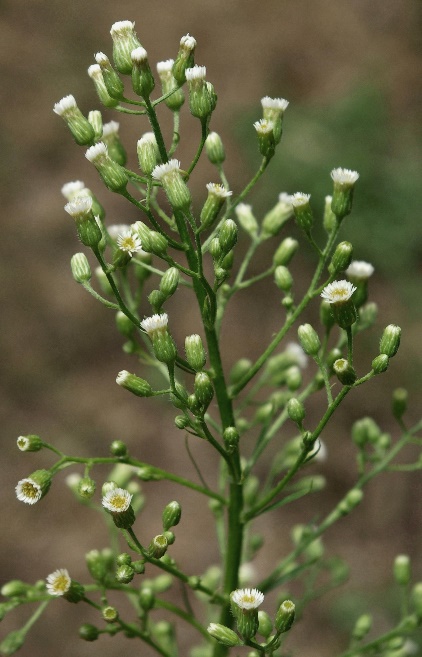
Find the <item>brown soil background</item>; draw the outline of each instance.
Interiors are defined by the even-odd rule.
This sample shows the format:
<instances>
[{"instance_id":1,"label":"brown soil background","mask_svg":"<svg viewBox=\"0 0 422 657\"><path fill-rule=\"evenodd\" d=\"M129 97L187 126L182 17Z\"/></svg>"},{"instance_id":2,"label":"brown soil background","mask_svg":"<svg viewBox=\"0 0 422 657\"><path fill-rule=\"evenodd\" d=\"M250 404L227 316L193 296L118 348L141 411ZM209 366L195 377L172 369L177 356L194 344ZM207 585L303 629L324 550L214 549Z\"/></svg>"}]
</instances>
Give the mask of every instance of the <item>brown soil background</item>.
<instances>
[{"instance_id":1,"label":"brown soil background","mask_svg":"<svg viewBox=\"0 0 422 657\"><path fill-rule=\"evenodd\" d=\"M1 583L17 576L32 582L65 565L76 579L87 580L83 554L90 549L108 544L101 518L77 505L60 477L43 503L32 508L19 504L13 495L16 481L50 460L43 454L23 455L14 448L15 436L34 432L74 454L106 454L111 439L125 439L133 455L189 477L191 467L173 423L174 410L156 401L137 400L115 387L116 372L137 367L122 351L112 316L73 282L68 263L78 246L71 221L63 211L62 183L79 178L101 194L113 223L136 219L120 202L103 191L94 172L51 109L55 101L72 92L84 112L99 106L86 71L98 49L110 53L109 27L116 20L133 19L152 63L175 55L180 37L189 32L198 40L197 62L205 65L220 97L212 126L223 136L228 154L227 174L235 191L250 177L258 161L245 160L245 152L233 131L244 110L259 119L259 99L265 95L289 97L292 107L324 106L349 93L357 82L382 81L391 115L391 135L399 123L413 125L421 106L421 4L411 0L323 0L213 1L178 0L103 2L15 0L1 2L2 97L1 162L2 224L1 291L4 322L1 330L3 438L1 465L2 515ZM351 564L351 582L336 595L330 594L324 603L312 603L288 643L303 657L330 657L344 651L354 616L374 608L377 630L393 622L398 597L391 587L391 568L395 553L406 552L414 561L415 579L422 579L420 505L422 486L419 472L407 476L395 472L372 483L352 522L344 522L326 536L327 553L340 555ZM373 352L382 326L393 321L402 325L406 339L388 374L350 398L325 434L330 460L320 468L328 481L327 490L309 501L296 503L288 510L263 517L258 524L266 536L266 547L257 562L257 579L266 572L266 565L288 551L290 526L325 514L354 481L354 455L349 436L351 422L370 412L385 429L397 435L388 410L391 392L397 384L409 386L415 422L420 386L420 328L414 307L421 302L415 297L405 302L389 278L387 265L373 284L374 298L380 305L380 323L364 345ZM57 601L34 628L20 654L25 657L81 655L150 655L149 651L135 643L103 638L95 644L81 643L76 636L81 621L97 622L96 613ZM200 573L217 554L209 511L169 484L146 484L148 507L138 522L142 536L150 537L159 531L162 506L173 497L184 503L184 514L173 553L191 573ZM235 300L225 328L223 355L228 368L239 356L257 356L277 326L279 306L259 288L249 300ZM199 329L183 295L171 309L177 319L176 340ZM186 161L198 142L197 126L185 115L181 160ZM193 444L193 450L207 476L212 479L215 461L206 446ZM122 132L126 145L133 144L147 126L121 118ZM1 624L1 636L21 625L28 616L24 608L13 613ZM297 273L299 290L305 286L312 268L312 258ZM186 655L192 639L181 624L181 655ZM206 166L197 177L197 199L210 175ZM317 398L309 413L310 424L320 416ZM298 169L296 190L301 188L301 173ZM306 319L316 321L316 308Z\"/></svg>"}]
</instances>

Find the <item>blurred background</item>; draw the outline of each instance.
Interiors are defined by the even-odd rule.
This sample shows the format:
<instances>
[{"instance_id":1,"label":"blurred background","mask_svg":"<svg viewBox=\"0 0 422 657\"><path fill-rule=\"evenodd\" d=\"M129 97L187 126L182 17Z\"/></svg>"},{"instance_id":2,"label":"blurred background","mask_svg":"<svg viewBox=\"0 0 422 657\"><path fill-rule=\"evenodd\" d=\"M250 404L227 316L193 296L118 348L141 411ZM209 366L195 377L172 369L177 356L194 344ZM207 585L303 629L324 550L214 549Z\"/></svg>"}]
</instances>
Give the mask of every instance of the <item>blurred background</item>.
<instances>
[{"instance_id":1,"label":"blurred background","mask_svg":"<svg viewBox=\"0 0 422 657\"><path fill-rule=\"evenodd\" d=\"M108 544L101 517L79 506L59 475L49 495L35 508L18 503L13 492L16 481L51 462L47 454L22 454L15 448L15 437L33 432L71 454L106 455L110 441L122 438L137 457L189 477L193 470L173 423L174 409L156 400L139 400L115 386L115 375L122 369L136 370L138 363L122 352L112 313L95 302L71 277L69 260L80 248L71 219L64 212L60 187L70 180L83 179L107 208L109 223L130 223L140 217L105 190L81 149L72 140L62 120L51 112L55 102L72 92L84 114L100 106L86 71L98 50L111 55L110 25L117 20L132 19L152 64L176 55L180 37L189 32L197 39L196 63L207 66L207 77L214 85L220 99L210 127L221 134L228 153L226 171L233 192L239 192L260 164L252 122L261 117L260 98L266 95L289 99L282 142L265 178L251 199L258 218L274 205L280 191L311 193L315 211L322 212L324 197L331 189L330 170L340 165L360 172L352 215L346 220L342 237L353 242L356 258L372 262L377 270L371 281L371 299L379 304L379 323L359 342L357 358L363 372L375 355L381 330L388 322L402 325L402 347L387 373L350 396L323 436L330 458L317 468L327 477L327 489L304 503L262 517L257 526L267 536L263 554L256 564L256 581L265 575L267 564L291 549L290 526L323 516L355 480L354 449L350 440L350 424L370 413L385 431L398 435L389 412L391 393L397 385L408 387L410 399L409 424L417 420L421 405L420 292L422 241L421 207L422 5L418 0L266 0L213 0L106 1L3 0L0 5L2 125L0 134L2 214L1 299L4 320L1 333L3 453L0 465L2 505L2 582L17 577L34 582L59 567L67 567L75 579L87 581L84 553ZM422 580L421 476L391 473L370 484L366 498L351 522L341 524L326 536L326 552L348 560L352 569L348 586L311 605L287 644L303 657L329 657L343 651L356 616L374 610L376 629L382 631L395 622L398 604L391 573L394 556L400 551L412 556L415 580ZM143 536L150 537L159 532L162 507L171 499L179 499L185 508L173 553L192 574L202 572L217 555L209 511L170 484L145 484L148 503L141 522ZM21 657L86 655L151 654L136 643L120 644L106 637L91 645L76 638L81 621L99 622L95 612L58 601L31 631ZM258 285L251 296L234 299L223 332L223 354L227 369L241 356L256 357L280 324L279 296ZM136 139L149 128L143 120L104 111L104 120L118 119L132 168L136 168ZM186 334L198 331L196 315L190 314L189 302L182 293L172 308L175 336L180 346ZM181 163L189 162L199 141L199 127L185 108L181 120ZM298 291L304 289L315 265L312 253L304 245L293 268ZM195 207L200 209L212 171L205 163L192 180ZM216 461L205 445L190 444L205 474L211 479ZM1 636L22 625L29 613L23 607L1 624ZM254 262L252 271L260 272L277 244L276 240L262 250L262 260ZM182 654L186 654L193 637L180 626ZM308 410L310 423L320 417L319 395ZM317 303L303 320L318 323ZM108 472L97 469L99 483Z\"/></svg>"}]
</instances>

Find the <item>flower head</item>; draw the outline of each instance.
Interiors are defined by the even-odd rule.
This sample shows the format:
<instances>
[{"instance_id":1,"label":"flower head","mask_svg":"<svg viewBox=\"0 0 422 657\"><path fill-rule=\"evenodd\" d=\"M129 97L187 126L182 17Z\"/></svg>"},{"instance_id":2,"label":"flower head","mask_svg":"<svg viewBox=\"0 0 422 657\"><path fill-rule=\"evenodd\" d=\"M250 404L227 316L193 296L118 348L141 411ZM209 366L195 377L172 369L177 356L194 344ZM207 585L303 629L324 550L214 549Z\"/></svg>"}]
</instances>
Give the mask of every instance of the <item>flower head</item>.
<instances>
[{"instance_id":1,"label":"flower head","mask_svg":"<svg viewBox=\"0 0 422 657\"><path fill-rule=\"evenodd\" d=\"M18 500L19 500L28 504L34 504L40 500L42 496L42 488L40 484L33 479L29 477L19 481L15 489Z\"/></svg>"},{"instance_id":2,"label":"flower head","mask_svg":"<svg viewBox=\"0 0 422 657\"><path fill-rule=\"evenodd\" d=\"M152 173L153 178L159 181L163 180L166 176L175 172L180 173L180 162L176 159L171 159L166 163L159 165L155 167Z\"/></svg>"},{"instance_id":3,"label":"flower head","mask_svg":"<svg viewBox=\"0 0 422 657\"><path fill-rule=\"evenodd\" d=\"M85 182L78 180L76 181L72 181L64 184L61 189L61 192L66 199L70 201L76 196L85 188Z\"/></svg>"},{"instance_id":4,"label":"flower head","mask_svg":"<svg viewBox=\"0 0 422 657\"><path fill-rule=\"evenodd\" d=\"M258 121L254 122L254 127L258 134L262 135L266 135L271 133L274 129L274 125L273 122L267 119L263 118Z\"/></svg>"},{"instance_id":5,"label":"flower head","mask_svg":"<svg viewBox=\"0 0 422 657\"><path fill-rule=\"evenodd\" d=\"M98 78L100 75L102 79L102 72L101 68L99 64L94 64L90 65L87 71L90 78L93 79Z\"/></svg>"},{"instance_id":6,"label":"flower head","mask_svg":"<svg viewBox=\"0 0 422 657\"><path fill-rule=\"evenodd\" d=\"M157 331L160 331L167 328L168 322L168 315L165 313L161 314L156 314L141 321L141 328L149 335L151 335Z\"/></svg>"},{"instance_id":7,"label":"flower head","mask_svg":"<svg viewBox=\"0 0 422 657\"><path fill-rule=\"evenodd\" d=\"M72 581L67 569L58 569L52 573L46 578L47 584L47 590L50 595L58 597L58 596L62 596L68 592L70 588Z\"/></svg>"},{"instance_id":8,"label":"flower head","mask_svg":"<svg viewBox=\"0 0 422 657\"><path fill-rule=\"evenodd\" d=\"M287 108L290 102L282 98L273 98L266 96L261 99L261 103L263 110L268 109L275 110L279 112L284 112Z\"/></svg>"},{"instance_id":9,"label":"flower head","mask_svg":"<svg viewBox=\"0 0 422 657\"><path fill-rule=\"evenodd\" d=\"M346 273L348 277L358 279L368 279L374 273L374 269L373 265L364 261L352 261L348 268L346 269Z\"/></svg>"},{"instance_id":10,"label":"flower head","mask_svg":"<svg viewBox=\"0 0 422 657\"><path fill-rule=\"evenodd\" d=\"M222 199L224 199L230 197L233 193L233 192L225 189L223 185L215 183L207 183L206 187L209 193L210 194Z\"/></svg>"},{"instance_id":11,"label":"flower head","mask_svg":"<svg viewBox=\"0 0 422 657\"><path fill-rule=\"evenodd\" d=\"M142 246L141 241L139 237L134 235L130 229L123 233L119 234L117 238L117 243L120 250L126 252L131 256L135 253L141 250Z\"/></svg>"},{"instance_id":12,"label":"flower head","mask_svg":"<svg viewBox=\"0 0 422 657\"><path fill-rule=\"evenodd\" d=\"M147 60L147 52L142 46L132 50L131 55L131 59L134 64L139 64Z\"/></svg>"},{"instance_id":13,"label":"flower head","mask_svg":"<svg viewBox=\"0 0 422 657\"><path fill-rule=\"evenodd\" d=\"M253 589L238 589L231 593L231 600L239 607L244 610L248 610L255 609L262 604L264 598L264 594L255 588Z\"/></svg>"},{"instance_id":14,"label":"flower head","mask_svg":"<svg viewBox=\"0 0 422 657\"><path fill-rule=\"evenodd\" d=\"M183 48L190 51L194 50L197 44L196 40L191 35L187 34L181 38L180 45Z\"/></svg>"},{"instance_id":15,"label":"flower head","mask_svg":"<svg viewBox=\"0 0 422 657\"><path fill-rule=\"evenodd\" d=\"M108 226L107 231L109 235L113 240L117 240L118 236L130 230L130 226L127 224L113 224L113 225Z\"/></svg>"},{"instance_id":16,"label":"flower head","mask_svg":"<svg viewBox=\"0 0 422 657\"><path fill-rule=\"evenodd\" d=\"M132 498L132 496L127 490L120 488L115 488L111 490L108 490L102 499L102 503L103 507L112 513L116 514L123 513L129 509Z\"/></svg>"},{"instance_id":17,"label":"flower head","mask_svg":"<svg viewBox=\"0 0 422 657\"><path fill-rule=\"evenodd\" d=\"M159 62L156 64L157 72L160 78L161 79L173 78L172 71L174 63L174 59L169 59L164 61Z\"/></svg>"},{"instance_id":18,"label":"flower head","mask_svg":"<svg viewBox=\"0 0 422 657\"><path fill-rule=\"evenodd\" d=\"M120 21L114 23L110 29L110 33L113 38L128 34L133 32L135 24L134 22L126 20Z\"/></svg>"},{"instance_id":19,"label":"flower head","mask_svg":"<svg viewBox=\"0 0 422 657\"><path fill-rule=\"evenodd\" d=\"M295 193L289 197L291 205L296 208L308 204L310 199L310 194L306 194L301 192L297 192Z\"/></svg>"},{"instance_id":20,"label":"flower head","mask_svg":"<svg viewBox=\"0 0 422 657\"><path fill-rule=\"evenodd\" d=\"M320 296L329 303L332 304L341 304L349 300L353 294L356 288L351 282L344 280L339 281L335 281L327 285L323 290Z\"/></svg>"},{"instance_id":21,"label":"flower head","mask_svg":"<svg viewBox=\"0 0 422 657\"><path fill-rule=\"evenodd\" d=\"M98 65L102 67L106 66L111 64L110 63L109 59L103 52L99 52L95 54L95 59Z\"/></svg>"},{"instance_id":22,"label":"flower head","mask_svg":"<svg viewBox=\"0 0 422 657\"><path fill-rule=\"evenodd\" d=\"M73 95L68 95L62 99L54 105L53 111L60 116L65 115L77 108L77 104L75 99Z\"/></svg>"},{"instance_id":23,"label":"flower head","mask_svg":"<svg viewBox=\"0 0 422 657\"><path fill-rule=\"evenodd\" d=\"M98 159L102 158L108 154L108 150L106 144L102 142L98 142L98 143L92 146L86 151L85 156L90 162L95 163Z\"/></svg>"},{"instance_id":24,"label":"flower head","mask_svg":"<svg viewBox=\"0 0 422 657\"><path fill-rule=\"evenodd\" d=\"M195 65L196 66L186 69L185 73L186 77L186 80L189 82L197 80L204 80L206 76L206 67L204 66Z\"/></svg>"},{"instance_id":25,"label":"flower head","mask_svg":"<svg viewBox=\"0 0 422 657\"><path fill-rule=\"evenodd\" d=\"M73 217L76 218L82 217L86 215L91 211L93 202L91 197L87 195L87 196L78 195L76 196L64 206L65 211Z\"/></svg>"},{"instance_id":26,"label":"flower head","mask_svg":"<svg viewBox=\"0 0 422 657\"><path fill-rule=\"evenodd\" d=\"M341 185L351 186L355 184L359 177L359 174L355 171L339 167L331 171L331 176L334 182L334 183L338 183Z\"/></svg>"}]
</instances>

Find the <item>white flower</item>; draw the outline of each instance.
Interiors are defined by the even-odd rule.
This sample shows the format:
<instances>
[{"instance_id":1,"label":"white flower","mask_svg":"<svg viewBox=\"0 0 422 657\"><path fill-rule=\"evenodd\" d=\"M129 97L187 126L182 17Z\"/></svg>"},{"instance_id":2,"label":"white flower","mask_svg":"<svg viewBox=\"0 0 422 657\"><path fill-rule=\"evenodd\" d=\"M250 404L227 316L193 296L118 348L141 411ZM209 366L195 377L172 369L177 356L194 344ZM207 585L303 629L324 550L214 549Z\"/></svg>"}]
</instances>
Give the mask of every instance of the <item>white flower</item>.
<instances>
[{"instance_id":1,"label":"white flower","mask_svg":"<svg viewBox=\"0 0 422 657\"><path fill-rule=\"evenodd\" d=\"M80 217L86 215L91 211L93 202L90 196L77 195L70 201L64 206L64 210L74 218Z\"/></svg>"},{"instance_id":2,"label":"white flower","mask_svg":"<svg viewBox=\"0 0 422 657\"><path fill-rule=\"evenodd\" d=\"M133 63L137 63L139 64L147 60L147 51L141 46L131 51L131 59Z\"/></svg>"},{"instance_id":3,"label":"white flower","mask_svg":"<svg viewBox=\"0 0 422 657\"><path fill-rule=\"evenodd\" d=\"M196 47L197 43L195 39L191 36L188 34L181 38L180 45L181 47L186 49L188 50L192 50Z\"/></svg>"},{"instance_id":4,"label":"white flower","mask_svg":"<svg viewBox=\"0 0 422 657\"><path fill-rule=\"evenodd\" d=\"M93 79L101 77L102 80L102 72L101 68L98 64L94 64L90 66L89 65L88 71L87 71L90 78Z\"/></svg>"},{"instance_id":5,"label":"white flower","mask_svg":"<svg viewBox=\"0 0 422 657\"><path fill-rule=\"evenodd\" d=\"M344 280L339 281L335 281L327 285L323 290L320 296L329 303L332 304L336 304L345 302L349 300L356 289L356 288L351 282Z\"/></svg>"},{"instance_id":6,"label":"white flower","mask_svg":"<svg viewBox=\"0 0 422 657\"><path fill-rule=\"evenodd\" d=\"M119 372L116 378L116 383L121 386L127 381L128 377L130 377L132 376L128 371L124 370Z\"/></svg>"},{"instance_id":7,"label":"white flower","mask_svg":"<svg viewBox=\"0 0 422 657\"><path fill-rule=\"evenodd\" d=\"M28 504L34 504L40 500L42 496L42 489L41 485L34 480L30 478L26 478L19 481L15 489L17 498L18 500Z\"/></svg>"},{"instance_id":8,"label":"white flower","mask_svg":"<svg viewBox=\"0 0 422 657\"><path fill-rule=\"evenodd\" d=\"M287 108L290 102L282 98L271 98L267 96L261 99L261 104L263 109L270 109L279 111L284 112Z\"/></svg>"},{"instance_id":9,"label":"white flower","mask_svg":"<svg viewBox=\"0 0 422 657\"><path fill-rule=\"evenodd\" d=\"M114 23L111 28L110 31L112 38L127 34L129 32L133 32L134 27L136 23L126 20L120 21Z\"/></svg>"},{"instance_id":10,"label":"white flower","mask_svg":"<svg viewBox=\"0 0 422 657\"><path fill-rule=\"evenodd\" d=\"M206 187L209 193L219 198L225 199L226 198L230 197L233 193L232 191L226 190L222 184L212 183L207 183Z\"/></svg>"},{"instance_id":11,"label":"white flower","mask_svg":"<svg viewBox=\"0 0 422 657\"><path fill-rule=\"evenodd\" d=\"M65 184L61 187L61 192L66 199L70 201L76 196L85 188L85 182L78 180L76 181L72 181Z\"/></svg>"},{"instance_id":12,"label":"white flower","mask_svg":"<svg viewBox=\"0 0 422 657\"><path fill-rule=\"evenodd\" d=\"M296 192L296 193L290 196L290 202L293 207L298 207L306 205L309 203L310 197L311 195L300 192Z\"/></svg>"},{"instance_id":13,"label":"white flower","mask_svg":"<svg viewBox=\"0 0 422 657\"><path fill-rule=\"evenodd\" d=\"M274 125L272 121L263 118L258 121L254 122L254 127L258 134L263 135L264 135L268 134L272 132L274 128Z\"/></svg>"},{"instance_id":14,"label":"white flower","mask_svg":"<svg viewBox=\"0 0 422 657\"><path fill-rule=\"evenodd\" d=\"M298 343L294 342L289 342L286 347L285 352L294 359L297 365L302 369L306 368L308 364L308 358L302 348Z\"/></svg>"},{"instance_id":15,"label":"white flower","mask_svg":"<svg viewBox=\"0 0 422 657\"><path fill-rule=\"evenodd\" d=\"M364 261L352 261L346 271L347 276L358 279L368 279L374 273L374 269L373 265Z\"/></svg>"},{"instance_id":16,"label":"white flower","mask_svg":"<svg viewBox=\"0 0 422 657\"><path fill-rule=\"evenodd\" d=\"M70 588L72 581L67 570L68 569L58 569L52 573L46 578L47 586L47 590L50 595L55 596L61 596L68 592Z\"/></svg>"},{"instance_id":17,"label":"white flower","mask_svg":"<svg viewBox=\"0 0 422 657\"><path fill-rule=\"evenodd\" d=\"M108 150L106 144L103 142L99 142L92 146L86 151L85 156L90 162L94 163L98 159L102 158L108 154Z\"/></svg>"},{"instance_id":18,"label":"white flower","mask_svg":"<svg viewBox=\"0 0 422 657\"><path fill-rule=\"evenodd\" d=\"M248 610L255 609L262 604L264 598L264 594L255 588L253 589L238 589L231 593L231 598L234 603L239 607L244 610Z\"/></svg>"},{"instance_id":19,"label":"white flower","mask_svg":"<svg viewBox=\"0 0 422 657\"><path fill-rule=\"evenodd\" d=\"M206 75L206 68L207 67L203 66L196 65L191 68L186 69L185 73L186 77L186 79L189 83L191 81L205 79Z\"/></svg>"},{"instance_id":20,"label":"white flower","mask_svg":"<svg viewBox=\"0 0 422 657\"><path fill-rule=\"evenodd\" d=\"M97 63L98 64L102 67L109 65L109 59L104 53L100 52L99 52L95 54L95 59Z\"/></svg>"},{"instance_id":21,"label":"white flower","mask_svg":"<svg viewBox=\"0 0 422 657\"><path fill-rule=\"evenodd\" d=\"M130 230L130 226L127 224L113 224L107 228L107 231L112 239L117 240L117 237L121 234L126 232Z\"/></svg>"},{"instance_id":22,"label":"white flower","mask_svg":"<svg viewBox=\"0 0 422 657\"><path fill-rule=\"evenodd\" d=\"M174 59L168 59L168 60L157 62L156 66L158 74L160 75L164 73L165 74L171 72L174 64Z\"/></svg>"},{"instance_id":23,"label":"white flower","mask_svg":"<svg viewBox=\"0 0 422 657\"><path fill-rule=\"evenodd\" d=\"M62 99L54 105L53 111L60 116L61 116L74 109L78 107L75 99L73 95L68 95Z\"/></svg>"},{"instance_id":24,"label":"white flower","mask_svg":"<svg viewBox=\"0 0 422 657\"><path fill-rule=\"evenodd\" d=\"M19 436L17 439L17 447L22 451L27 451L27 450L30 445L30 441L28 437L26 436Z\"/></svg>"},{"instance_id":25,"label":"white flower","mask_svg":"<svg viewBox=\"0 0 422 657\"><path fill-rule=\"evenodd\" d=\"M165 313L161 314L156 314L150 317L144 319L140 324L142 329L149 335L154 333L155 331L165 329L168 324L168 315Z\"/></svg>"},{"instance_id":26,"label":"white flower","mask_svg":"<svg viewBox=\"0 0 422 657\"><path fill-rule=\"evenodd\" d=\"M355 184L359 177L359 174L355 171L339 167L331 171L331 176L334 182L343 185L351 186Z\"/></svg>"},{"instance_id":27,"label":"white flower","mask_svg":"<svg viewBox=\"0 0 422 657\"><path fill-rule=\"evenodd\" d=\"M240 219L240 218L245 216L249 217L252 212L252 205L244 203L240 203L235 207L235 212L238 218Z\"/></svg>"},{"instance_id":28,"label":"white flower","mask_svg":"<svg viewBox=\"0 0 422 657\"><path fill-rule=\"evenodd\" d=\"M117 240L117 244L120 250L127 253L131 256L135 253L141 250L142 246L140 238L134 235L130 229L124 233L118 235Z\"/></svg>"},{"instance_id":29,"label":"white flower","mask_svg":"<svg viewBox=\"0 0 422 657\"><path fill-rule=\"evenodd\" d=\"M102 503L103 507L112 513L122 513L128 510L132 499L132 495L126 490L118 487L111 490L107 491L102 499Z\"/></svg>"},{"instance_id":30,"label":"white flower","mask_svg":"<svg viewBox=\"0 0 422 657\"><path fill-rule=\"evenodd\" d=\"M117 134L119 130L119 123L113 120L109 122L104 124L103 127L103 137L107 137L113 134Z\"/></svg>"},{"instance_id":31,"label":"white flower","mask_svg":"<svg viewBox=\"0 0 422 657\"><path fill-rule=\"evenodd\" d=\"M155 135L153 132L146 132L148 133L144 133L137 143L137 149L142 148L145 144L149 144L151 143L155 146L157 146L157 143Z\"/></svg>"},{"instance_id":32,"label":"white flower","mask_svg":"<svg viewBox=\"0 0 422 657\"><path fill-rule=\"evenodd\" d=\"M154 168L152 172L152 177L157 180L160 181L168 175L174 172L180 172L180 162L176 159L171 159L166 163L158 165Z\"/></svg>"}]
</instances>

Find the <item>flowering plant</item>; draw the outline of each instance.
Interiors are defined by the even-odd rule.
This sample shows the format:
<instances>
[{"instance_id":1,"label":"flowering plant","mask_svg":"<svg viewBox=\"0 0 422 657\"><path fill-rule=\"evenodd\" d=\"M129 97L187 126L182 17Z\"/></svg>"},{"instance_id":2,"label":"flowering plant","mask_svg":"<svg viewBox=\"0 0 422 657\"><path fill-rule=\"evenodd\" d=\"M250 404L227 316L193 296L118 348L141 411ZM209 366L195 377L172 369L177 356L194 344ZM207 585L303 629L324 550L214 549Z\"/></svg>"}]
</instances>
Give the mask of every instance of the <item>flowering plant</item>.
<instances>
[{"instance_id":1,"label":"flowering plant","mask_svg":"<svg viewBox=\"0 0 422 657\"><path fill-rule=\"evenodd\" d=\"M258 579L247 570L263 543L250 529L256 519L324 488L324 477L304 472L327 455L321 434L346 395L386 371L400 344L401 328L391 323L382 333L378 351L363 374L356 371L354 351L359 334L376 323L376 304L367 302L369 277L374 273L371 264L353 260L353 245L337 239L352 205L358 173L341 167L331 171L333 185L322 220L327 239L322 247L313 237L315 218L308 193L282 194L260 223L245 200L270 163L281 140L288 100L268 97L262 98L262 117L254 123L261 162L258 171L239 193L232 191L224 171L225 151L221 138L209 126L218 99L204 67L194 64L196 41L190 34L181 39L177 58L156 64L163 94L152 101L156 80L132 22L122 20L111 27L114 67L105 53L97 53L88 71L103 106L149 120L151 129L138 140L136 149L140 173L127 167L127 157L115 120L103 125L101 112L92 110L86 119L71 94L55 104L54 112L61 116L109 191L124 197L140 214L133 225L110 225L98 197L79 180L63 185L66 212L74 218L78 238L97 262L97 291L92 285L92 270L85 252L76 253L70 262L74 279L99 302L117 314L117 327L127 341L124 350L139 359L145 377L155 367L163 382L161 390L137 374L122 370L117 376L117 384L139 398L166 396L177 411L174 431L197 438L219 454L221 462L213 487L145 463L130 454L123 440L112 441L109 456L77 457L66 454L36 435L20 436L16 443L22 452L49 450L58 460L20 480L15 488L18 500L34 506L48 493L57 472L79 463L84 473L69 480L80 500L93 501L97 492L93 472L99 464L113 466L101 490L101 512L115 534L125 540L124 552L115 539L113 549L92 550L85 556L91 583L81 584L73 579L64 564L35 585L13 580L2 587L1 615L20 605L38 604L25 627L6 636L0 647L7 656L20 649L30 628L54 598L92 606L98 613L98 624L82 624L80 637L95 642L102 634L140 639L163 657L178 655L175 623L155 620L156 610L165 609L197 635L190 652L193 657L223 657L231 648L248 647L250 655L287 655L289 637L310 600L344 581L344 570L325 558L322 534L362 502L366 483L390 466L406 444L421 444L420 423L409 428L404 420L408 394L402 389L395 390L392 409L401 433L394 442L369 417L356 422L351 430L357 458L356 483L324 518L293 527L293 547ZM146 537L138 519L144 502L140 482L165 479L207 500L214 518L221 562L200 575L190 571L189 563L178 563L171 554L183 513L180 503L174 499L163 508L161 534ZM220 353L220 330L231 297L264 279L274 279L285 317L274 337L255 361L240 359L228 374ZM358 616L343 657L365 654L404 656L407 637L422 623L422 581L411 588L409 557L398 555L393 571L404 601L397 624L380 635L370 636L370 616ZM316 256L316 269L304 296L296 299L289 265L300 245L296 239L277 236L293 218ZM184 286L199 309L196 331L185 338L184 353L173 336L175 317L163 307ZM200 122L201 138L193 161L187 167L174 157L180 140L180 113L187 87L190 114ZM213 166L219 182L209 182L200 212L195 212L189 182L204 152ZM247 274L258 247L271 238L276 244L271 265L258 275ZM263 483L256 476L258 460L276 437L280 448ZM167 145L155 109L165 103L173 118L173 138ZM129 618L107 600L109 592L117 590L133 604L135 618ZM306 402L316 392L323 391L319 421L306 422ZM306 322L295 327L310 304L320 302L321 330ZM238 268L233 265L240 226L250 246ZM177 603L164 596L178 581L185 592ZM292 584L306 578L307 594L298 597ZM204 607L200 621L192 610L193 595ZM144 290L152 275L160 282L146 297ZM261 610L270 591L280 591L277 598ZM132 93L127 97L123 76L131 78ZM315 365L311 374L303 373L310 358ZM321 574L329 579L324 588L318 584ZM256 442L248 452L247 434ZM289 437L289 427L294 427L295 437Z\"/></svg>"}]
</instances>

